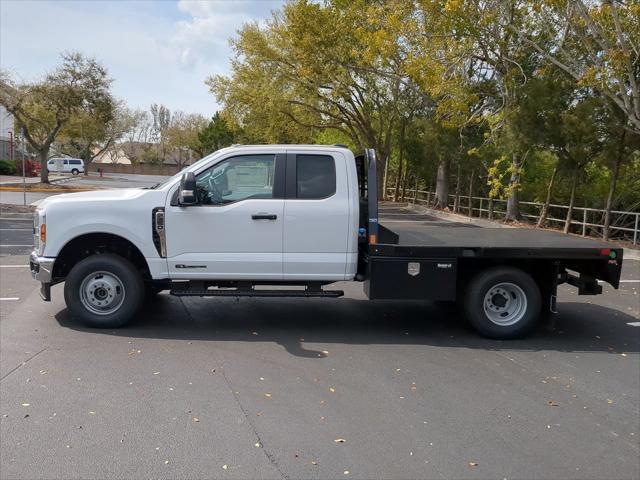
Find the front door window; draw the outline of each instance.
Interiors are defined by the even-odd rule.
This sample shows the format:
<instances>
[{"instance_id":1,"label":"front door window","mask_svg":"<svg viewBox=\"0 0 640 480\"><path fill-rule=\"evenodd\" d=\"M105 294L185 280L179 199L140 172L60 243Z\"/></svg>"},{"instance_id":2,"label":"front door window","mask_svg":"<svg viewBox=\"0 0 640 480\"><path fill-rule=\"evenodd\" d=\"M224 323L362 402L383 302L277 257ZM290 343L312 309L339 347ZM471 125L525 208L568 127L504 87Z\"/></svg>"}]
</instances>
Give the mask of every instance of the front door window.
<instances>
[{"instance_id":1,"label":"front door window","mask_svg":"<svg viewBox=\"0 0 640 480\"><path fill-rule=\"evenodd\" d=\"M273 195L275 164L275 155L248 155L233 157L219 163L199 174L196 178L197 192L199 203L203 205L224 205L248 199L272 199Z\"/></svg>"}]
</instances>

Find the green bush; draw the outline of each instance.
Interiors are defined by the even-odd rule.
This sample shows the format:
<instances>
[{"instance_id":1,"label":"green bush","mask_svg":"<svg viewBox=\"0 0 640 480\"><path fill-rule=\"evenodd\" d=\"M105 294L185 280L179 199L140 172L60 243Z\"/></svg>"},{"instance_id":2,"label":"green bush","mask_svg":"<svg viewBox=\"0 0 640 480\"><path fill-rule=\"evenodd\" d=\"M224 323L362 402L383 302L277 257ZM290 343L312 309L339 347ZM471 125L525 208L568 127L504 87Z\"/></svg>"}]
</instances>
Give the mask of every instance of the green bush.
<instances>
[{"instance_id":1,"label":"green bush","mask_svg":"<svg viewBox=\"0 0 640 480\"><path fill-rule=\"evenodd\" d=\"M14 162L6 160L0 160L0 175L15 175L16 173L16 167Z\"/></svg>"}]
</instances>

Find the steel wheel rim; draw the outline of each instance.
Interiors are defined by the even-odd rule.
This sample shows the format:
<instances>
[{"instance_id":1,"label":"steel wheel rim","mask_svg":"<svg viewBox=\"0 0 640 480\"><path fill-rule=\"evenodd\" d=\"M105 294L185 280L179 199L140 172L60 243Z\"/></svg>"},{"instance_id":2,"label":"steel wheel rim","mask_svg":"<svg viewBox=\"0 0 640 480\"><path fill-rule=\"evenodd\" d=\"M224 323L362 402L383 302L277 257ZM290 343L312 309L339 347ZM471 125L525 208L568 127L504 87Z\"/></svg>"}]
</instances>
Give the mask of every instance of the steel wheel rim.
<instances>
[{"instance_id":1,"label":"steel wheel rim","mask_svg":"<svg viewBox=\"0 0 640 480\"><path fill-rule=\"evenodd\" d=\"M516 324L525 316L527 309L527 297L523 290L516 284L509 282L504 282L493 285L487 292L484 297L483 306L485 314L490 321L495 324L501 326L508 326Z\"/></svg>"},{"instance_id":2,"label":"steel wheel rim","mask_svg":"<svg viewBox=\"0 0 640 480\"><path fill-rule=\"evenodd\" d=\"M99 271L87 275L83 280L80 287L80 300L84 307L91 312L98 315L108 315L117 311L123 304L125 297L125 291L124 286L119 277L111 272Z\"/></svg>"}]
</instances>

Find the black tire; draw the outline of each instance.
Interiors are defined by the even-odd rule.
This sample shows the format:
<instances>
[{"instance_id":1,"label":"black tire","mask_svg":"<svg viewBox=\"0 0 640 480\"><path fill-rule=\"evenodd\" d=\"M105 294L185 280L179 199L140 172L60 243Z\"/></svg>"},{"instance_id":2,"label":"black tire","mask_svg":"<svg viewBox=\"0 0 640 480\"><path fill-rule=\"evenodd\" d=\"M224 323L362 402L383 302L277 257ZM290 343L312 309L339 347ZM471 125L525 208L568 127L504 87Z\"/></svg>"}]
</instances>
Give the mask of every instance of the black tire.
<instances>
[{"instance_id":1,"label":"black tire","mask_svg":"<svg viewBox=\"0 0 640 480\"><path fill-rule=\"evenodd\" d=\"M75 176L79 174L79 170L77 169L72 169L71 173Z\"/></svg>"},{"instance_id":2,"label":"black tire","mask_svg":"<svg viewBox=\"0 0 640 480\"><path fill-rule=\"evenodd\" d=\"M71 270L66 279L64 290L65 302L72 316L78 319L88 326L96 328L115 328L123 326L134 317L141 307L145 297L145 287L140 273L132 263L123 257L113 254L97 254L84 259L76 264ZM105 314L94 313L85 306L81 298L81 287L84 280L94 272L106 272L115 275L120 281L124 291L122 303L115 311Z\"/></svg>"},{"instance_id":3,"label":"black tire","mask_svg":"<svg viewBox=\"0 0 640 480\"><path fill-rule=\"evenodd\" d=\"M465 290L463 305L465 317L476 331L486 337L496 339L512 339L525 337L532 332L539 320L541 307L541 295L539 287L531 276L519 269L511 267L494 267L481 272L472 279ZM505 296L507 302L512 301L514 306L512 312L508 311L493 313L494 318L506 313L505 318L517 311L512 320L505 319L505 324L498 324L503 319L492 320L486 310L491 313L491 308L496 308L491 299L485 308L485 300L490 291L501 284L514 285L518 287ZM520 308L515 307L519 302L515 299L520 297L524 295L526 302L519 301ZM509 294L514 298L509 300ZM507 324L510 320L515 323ZM497 296L489 296L493 298Z\"/></svg>"}]
</instances>

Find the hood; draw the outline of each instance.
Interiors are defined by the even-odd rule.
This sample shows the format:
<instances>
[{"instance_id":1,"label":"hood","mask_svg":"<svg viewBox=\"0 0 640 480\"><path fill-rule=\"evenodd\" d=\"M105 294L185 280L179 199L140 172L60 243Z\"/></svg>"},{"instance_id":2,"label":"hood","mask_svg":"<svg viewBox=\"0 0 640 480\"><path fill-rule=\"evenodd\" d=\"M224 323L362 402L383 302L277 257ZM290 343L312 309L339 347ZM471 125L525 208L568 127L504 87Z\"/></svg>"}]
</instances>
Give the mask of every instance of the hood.
<instances>
[{"instance_id":1,"label":"hood","mask_svg":"<svg viewBox=\"0 0 640 480\"><path fill-rule=\"evenodd\" d=\"M150 191L138 188L129 188L125 189L98 190L55 195L48 197L38 204L38 209L45 209L50 206L58 204L81 203L107 201L130 200L144 195Z\"/></svg>"}]
</instances>

